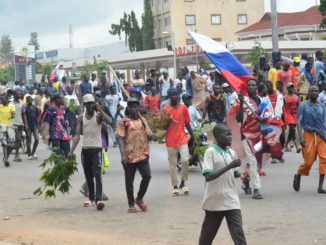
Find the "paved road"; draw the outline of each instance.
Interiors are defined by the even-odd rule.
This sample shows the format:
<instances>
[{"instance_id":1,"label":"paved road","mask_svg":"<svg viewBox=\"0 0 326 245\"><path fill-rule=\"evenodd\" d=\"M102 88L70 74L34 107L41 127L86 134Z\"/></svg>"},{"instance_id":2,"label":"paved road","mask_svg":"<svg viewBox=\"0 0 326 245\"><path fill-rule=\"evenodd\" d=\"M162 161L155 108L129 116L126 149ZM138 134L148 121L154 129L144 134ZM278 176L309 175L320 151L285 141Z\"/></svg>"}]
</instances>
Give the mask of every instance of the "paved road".
<instances>
[{"instance_id":1,"label":"paved road","mask_svg":"<svg viewBox=\"0 0 326 245\"><path fill-rule=\"evenodd\" d=\"M40 197L35 197L32 193L39 185L38 178L40 174L39 164L50 152L41 144L39 151L39 160L32 161L26 160L21 163L12 163L9 169L0 164L0 243L7 244L135 244L197 244L199 234L204 213L200 208L203 186L203 178L200 173L199 169L191 169L188 184L191 194L187 196L172 197L168 169L167 154L164 145L153 144L151 148L151 154L152 179L146 199L150 209L149 213L128 214L123 174L118 149L109 148L109 156L111 163L109 170L104 176L104 191L109 195L110 199L102 212L98 212L93 208L85 208L81 205L85 199L79 192L79 188L84 179L81 165L79 169L79 173L72 178L73 189L69 195L65 196L59 195L55 200L46 200ZM294 153L286 153L286 162L273 165L269 164L264 168L268 175L262 179L263 187L261 191L264 196L264 200L254 200L242 193L238 182L242 208L244 228L248 244L259 245L263 244L274 245L284 244L295 245L326 244L326 196L317 194L318 168L314 165L310 177L302 178L302 190L298 193L294 192L292 188L293 175L301 161L301 155ZM214 244L228 245L233 243L224 222ZM140 178L138 174L136 180L137 186ZM23 158L28 159L24 154Z\"/></svg>"}]
</instances>

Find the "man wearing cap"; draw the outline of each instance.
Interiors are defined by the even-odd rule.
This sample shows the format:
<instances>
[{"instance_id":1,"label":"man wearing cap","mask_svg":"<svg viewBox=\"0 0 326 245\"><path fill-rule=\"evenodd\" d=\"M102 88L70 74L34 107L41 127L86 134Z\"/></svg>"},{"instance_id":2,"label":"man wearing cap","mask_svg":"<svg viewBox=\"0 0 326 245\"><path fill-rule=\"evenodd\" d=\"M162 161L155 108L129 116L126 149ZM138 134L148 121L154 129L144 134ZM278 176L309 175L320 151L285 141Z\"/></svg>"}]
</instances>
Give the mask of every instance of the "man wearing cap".
<instances>
[{"instance_id":1,"label":"man wearing cap","mask_svg":"<svg viewBox=\"0 0 326 245\"><path fill-rule=\"evenodd\" d=\"M309 99L301 103L299 107L297 120L298 122L298 130L300 142L303 148L303 153L304 163L299 166L297 173L294 177L293 183L293 187L295 191L299 191L300 189L301 176L308 176L313 163L315 162L318 155L319 161L319 184L317 192L321 194L326 194L326 191L323 187L324 180L326 172L326 123L325 125L326 117L326 107L317 101L319 92L317 86L311 86L309 89ZM304 131L303 136L301 128Z\"/></svg>"},{"instance_id":2,"label":"man wearing cap","mask_svg":"<svg viewBox=\"0 0 326 245\"><path fill-rule=\"evenodd\" d=\"M226 113L228 113L238 97L236 92L232 90L232 89L228 83L223 83L222 85L222 89L224 93L225 103Z\"/></svg>"},{"instance_id":3,"label":"man wearing cap","mask_svg":"<svg viewBox=\"0 0 326 245\"><path fill-rule=\"evenodd\" d=\"M128 210L129 213L136 213L137 211L135 204L144 212L148 211L148 207L143 200L144 197L148 188L151 177L151 172L149 162L149 156L150 152L149 145L149 141L153 136L145 118L141 117L139 111L139 100L131 97L128 101L128 115L121 120L117 128L116 133L119 138L119 143L121 156L121 160L125 174L125 184L129 207ZM139 190L136 199L134 197L134 188L133 186L136 170L138 170L142 177Z\"/></svg>"},{"instance_id":4,"label":"man wearing cap","mask_svg":"<svg viewBox=\"0 0 326 245\"><path fill-rule=\"evenodd\" d=\"M186 187L185 182L188 178L189 156L188 141L184 126L187 130L191 137L191 141L192 139L195 143L195 139L190 125L190 119L188 111L186 105L180 104L177 90L173 87L168 90L168 94L170 101L162 110L169 115L169 120L166 126L167 129L166 132L165 140L168 152L168 156L170 167L171 182L173 187L172 195L179 195L179 188L185 195L189 195L189 189ZM180 153L182 166L181 175L181 182L178 190L177 169L177 161L178 153Z\"/></svg>"},{"instance_id":5,"label":"man wearing cap","mask_svg":"<svg viewBox=\"0 0 326 245\"><path fill-rule=\"evenodd\" d=\"M67 158L71 158L79 142L81 133L83 136L83 143L81 155L81 159L89 192L89 200L84 202L84 207L90 207L95 202L97 209L102 210L105 205L102 201L102 178L101 174L102 166L102 142L101 135L102 121L109 124L113 122L110 117L105 114L99 105L95 101L95 97L91 94L85 94L82 99L84 106L86 110L84 114L79 116L77 120L76 134L73 139L73 144ZM94 177L95 179L95 185L96 187L94 191Z\"/></svg>"},{"instance_id":6,"label":"man wearing cap","mask_svg":"<svg viewBox=\"0 0 326 245\"><path fill-rule=\"evenodd\" d=\"M300 58L297 56L293 58L293 62L291 66L290 67L290 68L292 74L292 78L291 80L295 87L298 92L300 89L299 79L300 75L299 64L300 66Z\"/></svg>"}]
</instances>

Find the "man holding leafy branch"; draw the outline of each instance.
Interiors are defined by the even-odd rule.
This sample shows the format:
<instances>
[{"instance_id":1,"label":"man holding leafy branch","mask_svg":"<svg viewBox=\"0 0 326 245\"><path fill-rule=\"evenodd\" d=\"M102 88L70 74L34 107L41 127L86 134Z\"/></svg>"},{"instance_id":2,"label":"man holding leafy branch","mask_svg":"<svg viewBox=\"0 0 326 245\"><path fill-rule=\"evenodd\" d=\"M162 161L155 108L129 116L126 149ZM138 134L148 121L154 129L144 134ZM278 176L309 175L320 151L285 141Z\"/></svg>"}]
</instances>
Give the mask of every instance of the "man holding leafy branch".
<instances>
[{"instance_id":1,"label":"man holding leafy branch","mask_svg":"<svg viewBox=\"0 0 326 245\"><path fill-rule=\"evenodd\" d=\"M83 103L86 110L84 114L79 116L77 120L76 133L73 139L73 144L71 150L68 155L68 159L71 159L80 139L80 135L83 134L83 143L81 157L88 188L89 190L89 200L85 201L84 204L85 207L89 207L95 202L96 206L98 210L102 210L105 205L102 201L102 178L101 174L102 162L102 146L101 135L102 121L108 124L112 124L112 119L104 113L100 106L95 102L95 97L91 94L87 94L83 96ZM95 177L96 189L96 193L94 190L94 179Z\"/></svg>"}]
</instances>

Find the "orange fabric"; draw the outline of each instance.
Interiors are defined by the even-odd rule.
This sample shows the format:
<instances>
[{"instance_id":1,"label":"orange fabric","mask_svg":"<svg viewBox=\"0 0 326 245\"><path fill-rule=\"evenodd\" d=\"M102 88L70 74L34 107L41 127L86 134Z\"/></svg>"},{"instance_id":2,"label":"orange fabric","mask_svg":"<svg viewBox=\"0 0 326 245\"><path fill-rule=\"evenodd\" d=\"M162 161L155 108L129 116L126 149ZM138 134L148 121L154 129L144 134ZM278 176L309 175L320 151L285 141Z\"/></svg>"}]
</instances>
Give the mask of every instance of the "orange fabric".
<instances>
[{"instance_id":1,"label":"orange fabric","mask_svg":"<svg viewBox=\"0 0 326 245\"><path fill-rule=\"evenodd\" d=\"M302 152L304 160L304 163L299 166L298 170L298 174L305 176L308 176L311 168L313 164L317 158L318 155L319 159L319 173L322 174L326 174L326 143L319 135L312 132L306 132L305 130L304 135L305 146L302 150Z\"/></svg>"}]
</instances>

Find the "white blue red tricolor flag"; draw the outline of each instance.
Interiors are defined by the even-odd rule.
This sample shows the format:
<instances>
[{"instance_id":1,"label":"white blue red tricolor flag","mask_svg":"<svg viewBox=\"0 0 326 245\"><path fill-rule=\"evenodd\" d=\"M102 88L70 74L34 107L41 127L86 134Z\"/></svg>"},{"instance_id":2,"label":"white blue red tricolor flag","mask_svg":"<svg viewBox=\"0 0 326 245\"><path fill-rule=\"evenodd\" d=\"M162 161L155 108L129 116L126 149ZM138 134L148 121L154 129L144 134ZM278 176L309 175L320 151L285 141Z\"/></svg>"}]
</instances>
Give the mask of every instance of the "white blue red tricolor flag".
<instances>
[{"instance_id":1,"label":"white blue red tricolor flag","mask_svg":"<svg viewBox=\"0 0 326 245\"><path fill-rule=\"evenodd\" d=\"M208 37L204 35L194 32L188 31L189 33L196 42L203 50L206 55L215 66L218 70L234 89L239 93L246 93L246 84L249 79L253 77L239 61L228 49L219 43Z\"/></svg>"}]
</instances>

